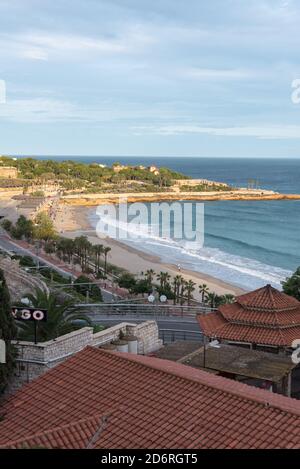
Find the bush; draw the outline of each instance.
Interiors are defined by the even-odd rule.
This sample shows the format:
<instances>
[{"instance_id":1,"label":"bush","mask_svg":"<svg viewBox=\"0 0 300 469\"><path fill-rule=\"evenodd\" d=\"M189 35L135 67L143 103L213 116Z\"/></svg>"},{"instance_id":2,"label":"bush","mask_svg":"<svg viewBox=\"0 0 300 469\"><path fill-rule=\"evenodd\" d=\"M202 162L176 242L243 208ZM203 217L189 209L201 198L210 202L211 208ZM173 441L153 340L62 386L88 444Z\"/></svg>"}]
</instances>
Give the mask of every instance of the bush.
<instances>
[{"instance_id":1,"label":"bush","mask_svg":"<svg viewBox=\"0 0 300 469\"><path fill-rule=\"evenodd\" d=\"M5 231L10 232L11 232L13 225L11 221L7 219L6 219L2 221L1 225Z\"/></svg>"},{"instance_id":2,"label":"bush","mask_svg":"<svg viewBox=\"0 0 300 469\"><path fill-rule=\"evenodd\" d=\"M19 262L20 266L25 267L35 267L36 265L36 264L34 260L31 256L26 256L28 255L21 257Z\"/></svg>"},{"instance_id":3,"label":"bush","mask_svg":"<svg viewBox=\"0 0 300 469\"><path fill-rule=\"evenodd\" d=\"M130 293L136 294L140 294L149 293L151 289L151 286L149 286L149 282L145 279L143 279L136 282L136 284L131 288L130 289Z\"/></svg>"},{"instance_id":4,"label":"bush","mask_svg":"<svg viewBox=\"0 0 300 469\"><path fill-rule=\"evenodd\" d=\"M62 275L58 272L57 271L50 268L44 268L40 270L40 273L46 278L50 279L52 278L54 282L63 284L70 283L70 277L67 278Z\"/></svg>"},{"instance_id":5,"label":"bush","mask_svg":"<svg viewBox=\"0 0 300 469\"><path fill-rule=\"evenodd\" d=\"M87 277L83 275L81 275L75 280L74 285L75 290L79 293L85 296L87 295L87 292L89 292L89 297L93 300L101 302L103 301L101 290L97 285L93 284L91 284L91 280ZM89 283L92 285L87 285L85 284Z\"/></svg>"},{"instance_id":6,"label":"bush","mask_svg":"<svg viewBox=\"0 0 300 469\"><path fill-rule=\"evenodd\" d=\"M128 289L133 288L136 284L136 280L133 274L129 273L130 272L125 272L119 277L118 282L119 287Z\"/></svg>"}]
</instances>

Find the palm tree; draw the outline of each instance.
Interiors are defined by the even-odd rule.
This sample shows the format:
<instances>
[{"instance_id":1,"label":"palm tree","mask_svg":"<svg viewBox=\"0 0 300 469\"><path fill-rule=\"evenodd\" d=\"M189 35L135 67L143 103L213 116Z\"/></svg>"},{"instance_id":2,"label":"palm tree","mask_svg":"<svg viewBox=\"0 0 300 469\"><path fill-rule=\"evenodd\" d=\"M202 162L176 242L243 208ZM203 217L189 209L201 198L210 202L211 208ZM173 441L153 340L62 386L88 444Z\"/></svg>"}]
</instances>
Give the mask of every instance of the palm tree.
<instances>
[{"instance_id":1,"label":"palm tree","mask_svg":"<svg viewBox=\"0 0 300 469\"><path fill-rule=\"evenodd\" d=\"M174 306L177 303L179 294L179 290L180 282L182 277L178 275L177 275L173 278L172 287L173 285L174 302Z\"/></svg>"},{"instance_id":2,"label":"palm tree","mask_svg":"<svg viewBox=\"0 0 300 469\"><path fill-rule=\"evenodd\" d=\"M161 290L165 290L169 280L171 277L169 273L167 272L163 272L161 271L157 276L157 280L161 281L160 282L160 286Z\"/></svg>"},{"instance_id":3,"label":"palm tree","mask_svg":"<svg viewBox=\"0 0 300 469\"><path fill-rule=\"evenodd\" d=\"M34 294L28 294L27 297L32 307L47 310L47 322L42 322L38 323L38 337L39 341L45 341L53 339L82 327L82 323L86 326L90 326L92 321L84 314L78 312L75 307L73 300L64 300L62 303L57 294L47 292L39 287ZM17 321L19 332L19 338L22 340L33 340L34 336L34 327L32 323Z\"/></svg>"},{"instance_id":4,"label":"palm tree","mask_svg":"<svg viewBox=\"0 0 300 469\"><path fill-rule=\"evenodd\" d=\"M75 244L74 240L67 238L60 238L59 242L57 244L56 248L58 252L62 258L66 257L68 261L68 263L71 263L72 258L74 254L75 248Z\"/></svg>"},{"instance_id":5,"label":"palm tree","mask_svg":"<svg viewBox=\"0 0 300 469\"><path fill-rule=\"evenodd\" d=\"M103 253L104 255L104 246L100 244L98 245L94 245L92 249L93 252L95 256L95 273L99 273L100 269L100 260Z\"/></svg>"},{"instance_id":6,"label":"palm tree","mask_svg":"<svg viewBox=\"0 0 300 469\"><path fill-rule=\"evenodd\" d=\"M184 303L184 296L186 289L186 287L187 283L183 277L181 277L179 286L180 288L180 305L183 305Z\"/></svg>"},{"instance_id":7,"label":"palm tree","mask_svg":"<svg viewBox=\"0 0 300 469\"><path fill-rule=\"evenodd\" d=\"M225 304L231 304L235 302L235 296L231 294L224 294L222 297L222 303Z\"/></svg>"},{"instance_id":8,"label":"palm tree","mask_svg":"<svg viewBox=\"0 0 300 469\"><path fill-rule=\"evenodd\" d=\"M88 255L90 252L92 248L91 244L88 240L86 236L82 236L75 238L75 239L74 243L76 252L79 258L80 263L82 271L83 271L87 268Z\"/></svg>"},{"instance_id":9,"label":"palm tree","mask_svg":"<svg viewBox=\"0 0 300 469\"><path fill-rule=\"evenodd\" d=\"M209 293L209 289L207 285L205 284L201 284L203 285L199 285L199 292L202 296L202 303L206 302L205 301L205 298L208 294Z\"/></svg>"},{"instance_id":10,"label":"palm tree","mask_svg":"<svg viewBox=\"0 0 300 469\"><path fill-rule=\"evenodd\" d=\"M190 302L193 297L192 293L196 290L195 289L196 283L191 280L190 279L187 283L186 281L186 287L187 301L189 306L190 304Z\"/></svg>"},{"instance_id":11,"label":"palm tree","mask_svg":"<svg viewBox=\"0 0 300 469\"><path fill-rule=\"evenodd\" d=\"M107 258L108 254L111 250L111 248L109 247L105 247L103 250L105 260L104 261L104 272L106 276L107 273Z\"/></svg>"},{"instance_id":12,"label":"palm tree","mask_svg":"<svg viewBox=\"0 0 300 469\"><path fill-rule=\"evenodd\" d=\"M215 308L217 306L218 296L217 294L213 292L209 292L206 296L206 300L209 305L211 308Z\"/></svg>"},{"instance_id":13,"label":"palm tree","mask_svg":"<svg viewBox=\"0 0 300 469\"><path fill-rule=\"evenodd\" d=\"M152 269L148 269L145 274L146 279L150 286L151 284L152 286L153 278L154 280L155 271Z\"/></svg>"}]
</instances>

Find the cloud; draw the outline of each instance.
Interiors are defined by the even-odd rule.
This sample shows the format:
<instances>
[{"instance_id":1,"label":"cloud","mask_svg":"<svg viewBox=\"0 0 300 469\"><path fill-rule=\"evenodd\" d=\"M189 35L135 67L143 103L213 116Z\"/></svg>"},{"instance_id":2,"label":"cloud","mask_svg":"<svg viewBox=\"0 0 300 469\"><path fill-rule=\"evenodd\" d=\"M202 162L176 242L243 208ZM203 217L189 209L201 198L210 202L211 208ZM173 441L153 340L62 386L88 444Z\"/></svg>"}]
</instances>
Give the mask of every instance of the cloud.
<instances>
[{"instance_id":1,"label":"cloud","mask_svg":"<svg viewBox=\"0 0 300 469\"><path fill-rule=\"evenodd\" d=\"M71 60L77 58L81 60L94 55L105 55L132 54L155 42L157 40L149 34L145 32L141 26L135 25L122 32L107 36L94 37L86 35L66 34L61 34L56 32L38 31L34 31L15 34L4 34L0 35L0 56L16 57L33 60L43 60L58 59Z\"/></svg>"},{"instance_id":2,"label":"cloud","mask_svg":"<svg viewBox=\"0 0 300 469\"><path fill-rule=\"evenodd\" d=\"M285 139L300 139L300 126L286 125L252 126L219 128L215 127L204 127L197 125L168 125L166 126L138 126L133 128L133 131L140 134L149 133L168 136L172 135L189 134L206 134L215 136L230 137L252 137L260 139L268 139L272 140Z\"/></svg>"},{"instance_id":3,"label":"cloud","mask_svg":"<svg viewBox=\"0 0 300 469\"><path fill-rule=\"evenodd\" d=\"M28 124L32 123L36 124L55 123L87 123L96 125L100 123L123 122L137 122L143 119L154 121L159 115L161 120L174 118L176 114L173 109L165 105L155 103L151 105L146 106L142 103L132 103L129 110L127 101L122 103L106 102L90 105L84 105L55 98L49 97L22 99L7 99L6 104L0 105L0 124L6 121Z\"/></svg>"},{"instance_id":4,"label":"cloud","mask_svg":"<svg viewBox=\"0 0 300 469\"><path fill-rule=\"evenodd\" d=\"M242 79L253 78L255 74L252 71L239 69L216 69L194 68L187 68L183 73L184 76L191 78L202 80L238 80Z\"/></svg>"}]
</instances>

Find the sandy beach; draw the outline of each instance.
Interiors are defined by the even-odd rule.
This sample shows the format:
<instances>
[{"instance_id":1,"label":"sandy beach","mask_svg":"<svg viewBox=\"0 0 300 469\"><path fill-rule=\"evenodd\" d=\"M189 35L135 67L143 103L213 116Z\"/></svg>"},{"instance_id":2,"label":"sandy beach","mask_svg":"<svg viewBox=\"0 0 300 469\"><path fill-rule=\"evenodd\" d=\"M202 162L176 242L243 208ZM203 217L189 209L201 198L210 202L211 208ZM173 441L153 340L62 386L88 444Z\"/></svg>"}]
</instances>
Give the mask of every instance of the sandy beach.
<instances>
[{"instance_id":1,"label":"sandy beach","mask_svg":"<svg viewBox=\"0 0 300 469\"><path fill-rule=\"evenodd\" d=\"M169 272L172 277L179 274L183 276L187 280L192 280L198 285L205 283L211 291L221 295L226 293L230 293L236 295L243 293L243 290L233 285L229 284L205 274L189 270L182 269L179 273L177 265L165 263L161 261L160 257L148 254L127 245L111 238L99 238L94 230L91 226L88 218L89 208L65 205L60 205L56 214L55 227L60 234L66 237L74 237L83 235L87 236L92 244L101 244L112 248L108 256L108 262L126 269L136 275L141 275L141 272L152 268L157 273L164 271ZM194 295L195 299L200 299L199 293L195 290Z\"/></svg>"}]
</instances>

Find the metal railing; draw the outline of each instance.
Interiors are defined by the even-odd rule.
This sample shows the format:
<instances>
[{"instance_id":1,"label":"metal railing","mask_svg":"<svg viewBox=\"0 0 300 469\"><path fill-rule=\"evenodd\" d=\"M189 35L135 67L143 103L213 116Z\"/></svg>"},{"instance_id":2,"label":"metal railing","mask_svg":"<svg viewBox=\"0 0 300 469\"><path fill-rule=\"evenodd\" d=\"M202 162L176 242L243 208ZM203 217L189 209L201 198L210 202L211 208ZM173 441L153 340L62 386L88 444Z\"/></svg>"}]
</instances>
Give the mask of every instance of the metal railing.
<instances>
[{"instance_id":1,"label":"metal railing","mask_svg":"<svg viewBox=\"0 0 300 469\"><path fill-rule=\"evenodd\" d=\"M124 316L149 317L153 318L160 317L195 318L197 314L208 314L214 311L213 309L199 306L184 306L160 304L143 304L121 303L117 303L77 304L76 307L82 309L82 311L92 316L95 315L102 315L107 317L116 316Z\"/></svg>"},{"instance_id":2,"label":"metal railing","mask_svg":"<svg viewBox=\"0 0 300 469\"><path fill-rule=\"evenodd\" d=\"M162 339L163 343L165 344L183 340L186 341L199 341L199 345L204 342L203 341L203 335L201 332L195 331L180 330L168 329L160 329L159 332L159 338Z\"/></svg>"}]
</instances>

